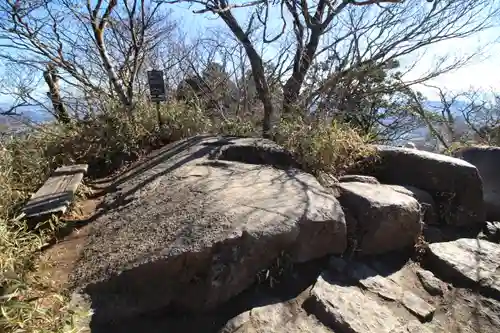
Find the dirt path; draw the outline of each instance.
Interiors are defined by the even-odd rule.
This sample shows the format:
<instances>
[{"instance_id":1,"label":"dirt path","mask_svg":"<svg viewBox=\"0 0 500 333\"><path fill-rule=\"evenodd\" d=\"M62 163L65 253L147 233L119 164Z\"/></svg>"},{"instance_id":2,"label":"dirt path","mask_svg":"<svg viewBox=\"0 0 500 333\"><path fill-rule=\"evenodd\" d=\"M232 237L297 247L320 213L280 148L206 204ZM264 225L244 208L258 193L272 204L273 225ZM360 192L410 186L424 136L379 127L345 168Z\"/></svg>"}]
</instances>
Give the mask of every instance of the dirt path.
<instances>
[{"instance_id":1,"label":"dirt path","mask_svg":"<svg viewBox=\"0 0 500 333\"><path fill-rule=\"evenodd\" d=\"M91 184L86 186L86 190L89 189L91 193L85 193L87 198L75 201L73 208L67 213L60 218L68 226L60 230L54 242L45 248L38 260L38 264L39 268L38 273L51 282L52 287L58 290L62 290L66 287L70 273L71 273L86 243L87 237L89 234L91 224L94 218L100 211L100 206L107 189L110 185L109 181L103 181L97 185Z\"/></svg>"}]
</instances>

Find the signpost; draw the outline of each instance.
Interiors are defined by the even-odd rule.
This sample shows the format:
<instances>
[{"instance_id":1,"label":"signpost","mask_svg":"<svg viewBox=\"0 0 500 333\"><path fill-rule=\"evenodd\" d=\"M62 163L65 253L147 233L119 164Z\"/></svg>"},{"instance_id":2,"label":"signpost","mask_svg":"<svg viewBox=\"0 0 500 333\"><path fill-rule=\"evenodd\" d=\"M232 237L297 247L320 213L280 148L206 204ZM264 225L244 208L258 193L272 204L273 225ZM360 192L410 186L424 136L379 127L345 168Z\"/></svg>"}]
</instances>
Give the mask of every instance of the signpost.
<instances>
[{"instance_id":1,"label":"signpost","mask_svg":"<svg viewBox=\"0 0 500 333\"><path fill-rule=\"evenodd\" d=\"M148 82L150 89L150 97L151 101L156 103L157 114L160 127L162 127L162 121L160 111L160 102L166 101L166 96L165 85L163 77L163 71L159 70L152 70L148 72Z\"/></svg>"}]
</instances>

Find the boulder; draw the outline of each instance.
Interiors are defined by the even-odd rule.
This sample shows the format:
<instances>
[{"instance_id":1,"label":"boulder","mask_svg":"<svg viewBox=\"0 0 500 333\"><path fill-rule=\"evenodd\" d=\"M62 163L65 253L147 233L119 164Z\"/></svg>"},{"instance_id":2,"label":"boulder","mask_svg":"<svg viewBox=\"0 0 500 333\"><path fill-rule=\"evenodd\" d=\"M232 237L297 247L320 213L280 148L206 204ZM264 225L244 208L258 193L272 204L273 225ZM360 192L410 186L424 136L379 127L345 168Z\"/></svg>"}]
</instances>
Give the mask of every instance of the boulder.
<instances>
[{"instance_id":1,"label":"boulder","mask_svg":"<svg viewBox=\"0 0 500 333\"><path fill-rule=\"evenodd\" d=\"M427 224L438 224L439 220L438 216L435 202L433 198L429 193L425 191L412 186L390 185L386 185L396 191L400 193L408 195L416 199L420 203L422 211L423 217L423 221Z\"/></svg>"},{"instance_id":2,"label":"boulder","mask_svg":"<svg viewBox=\"0 0 500 333\"><path fill-rule=\"evenodd\" d=\"M317 178L321 185L328 188L332 187L337 183L339 182L338 179L331 174L323 172L320 171L317 176Z\"/></svg>"},{"instance_id":3,"label":"boulder","mask_svg":"<svg viewBox=\"0 0 500 333\"><path fill-rule=\"evenodd\" d=\"M422 321L429 321L432 317L435 311L434 307L409 290L407 290L392 279L383 276L377 271L368 266L363 263L354 261L346 264L346 272L349 278L355 281L365 289L369 290L385 299L391 300L401 304L409 311ZM339 271L338 267L334 267L335 270ZM333 265L331 261L329 265ZM343 267L342 263L339 267Z\"/></svg>"},{"instance_id":4,"label":"boulder","mask_svg":"<svg viewBox=\"0 0 500 333\"><path fill-rule=\"evenodd\" d=\"M320 276L312 289L309 304L310 311L335 332L345 332L358 333L375 332L379 333L412 332L430 332L424 325L420 324L418 320L405 320L399 317L388 307L380 303L375 297L363 292L356 287L342 282L335 279L329 272L325 272Z\"/></svg>"},{"instance_id":5,"label":"boulder","mask_svg":"<svg viewBox=\"0 0 500 333\"><path fill-rule=\"evenodd\" d=\"M281 168L297 168L301 167L291 153L273 141L267 139L257 138L244 138L226 137L221 140L216 140L222 143L215 143L219 147L210 152L210 158L218 160L222 160L240 162L249 164L264 165L270 165Z\"/></svg>"},{"instance_id":6,"label":"boulder","mask_svg":"<svg viewBox=\"0 0 500 333\"><path fill-rule=\"evenodd\" d=\"M438 276L475 286L480 286L489 294L500 297L500 245L483 240L463 238L454 241L430 244L428 254L427 263Z\"/></svg>"},{"instance_id":7,"label":"boulder","mask_svg":"<svg viewBox=\"0 0 500 333\"><path fill-rule=\"evenodd\" d=\"M443 282L434 276L434 274L430 271L423 269L419 269L415 272L422 285L425 290L430 294L434 296L435 295L443 295L445 287Z\"/></svg>"},{"instance_id":8,"label":"boulder","mask_svg":"<svg viewBox=\"0 0 500 333\"><path fill-rule=\"evenodd\" d=\"M417 200L410 196L397 192L386 186L382 185L370 184L355 182L337 184L337 197L346 213L350 215L347 220L350 225L348 225L349 233L353 235L357 242L357 250L359 255L374 255L413 246L422 229L420 206Z\"/></svg>"},{"instance_id":9,"label":"boulder","mask_svg":"<svg viewBox=\"0 0 500 333\"><path fill-rule=\"evenodd\" d=\"M461 159L419 150L381 145L377 146L378 158L374 163L364 164L362 173L376 177L382 183L408 186L409 185L424 190L432 195L436 203L441 222L445 224L461 226L484 223L485 219L485 213L483 199L483 186L477 168L471 164Z\"/></svg>"},{"instance_id":10,"label":"boulder","mask_svg":"<svg viewBox=\"0 0 500 333\"><path fill-rule=\"evenodd\" d=\"M500 160L500 147L480 146L473 146L459 149L453 153L453 155L466 161L477 167L478 170L483 182L483 189L486 214L486 218L489 220L500 220L500 174L499 170Z\"/></svg>"},{"instance_id":11,"label":"boulder","mask_svg":"<svg viewBox=\"0 0 500 333\"><path fill-rule=\"evenodd\" d=\"M402 147L406 148L417 149L416 145L413 142L409 141L405 143Z\"/></svg>"},{"instance_id":12,"label":"boulder","mask_svg":"<svg viewBox=\"0 0 500 333\"><path fill-rule=\"evenodd\" d=\"M241 292L253 283L258 273L267 268L285 252L294 262L303 262L329 254L340 254L346 249L346 226L343 212L337 199L325 190L312 175L293 169L284 170L265 165L250 164L221 160L219 153L227 143L227 139L206 137L189 142L178 143L155 153L153 159L128 172L118 179L115 192L106 199L109 208L92 223L89 239L72 277L73 289L90 301L95 312L94 320L118 320L122 317L146 312L172 305L189 310L204 310L213 308ZM232 144L237 145L239 139L232 139Z\"/></svg>"},{"instance_id":13,"label":"boulder","mask_svg":"<svg viewBox=\"0 0 500 333\"><path fill-rule=\"evenodd\" d=\"M346 175L339 177L339 181L342 182L357 182L373 184L379 184L379 181L374 177L362 175Z\"/></svg>"},{"instance_id":14,"label":"boulder","mask_svg":"<svg viewBox=\"0 0 500 333\"><path fill-rule=\"evenodd\" d=\"M237 316L229 321L219 333L246 333L269 332L278 332L301 333L305 332L324 333L329 333L333 332L320 322L312 315L308 315L297 302L293 301L285 303L277 303L251 309Z\"/></svg>"}]
</instances>

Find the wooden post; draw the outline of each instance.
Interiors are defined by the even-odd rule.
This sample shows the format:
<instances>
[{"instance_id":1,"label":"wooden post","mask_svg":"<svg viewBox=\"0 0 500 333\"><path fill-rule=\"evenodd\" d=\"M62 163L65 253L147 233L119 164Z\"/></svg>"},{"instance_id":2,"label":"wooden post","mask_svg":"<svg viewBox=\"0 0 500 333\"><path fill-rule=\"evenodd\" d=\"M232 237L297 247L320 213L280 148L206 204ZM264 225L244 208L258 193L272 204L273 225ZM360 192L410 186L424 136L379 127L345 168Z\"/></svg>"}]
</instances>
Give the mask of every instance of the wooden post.
<instances>
[{"instance_id":1,"label":"wooden post","mask_svg":"<svg viewBox=\"0 0 500 333\"><path fill-rule=\"evenodd\" d=\"M161 130L163 126L163 122L160 110L160 103L158 100L156 103L156 108L157 112L158 122L160 130Z\"/></svg>"}]
</instances>

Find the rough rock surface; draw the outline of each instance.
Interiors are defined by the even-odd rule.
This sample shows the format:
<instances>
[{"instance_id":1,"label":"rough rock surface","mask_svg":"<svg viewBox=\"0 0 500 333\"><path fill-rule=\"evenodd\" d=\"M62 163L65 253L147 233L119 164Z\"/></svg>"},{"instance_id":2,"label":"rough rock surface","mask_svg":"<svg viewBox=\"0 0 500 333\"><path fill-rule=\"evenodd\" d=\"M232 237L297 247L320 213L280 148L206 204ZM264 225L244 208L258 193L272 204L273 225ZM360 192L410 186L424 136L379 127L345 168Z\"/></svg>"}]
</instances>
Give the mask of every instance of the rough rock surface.
<instances>
[{"instance_id":1,"label":"rough rock surface","mask_svg":"<svg viewBox=\"0 0 500 333\"><path fill-rule=\"evenodd\" d=\"M424 300L410 291L405 289L396 282L388 278L383 277L375 270L362 263L353 262L348 265L347 274L349 277L365 288L382 297L400 303L410 311L420 318L422 321L431 319L434 312L435 308Z\"/></svg>"},{"instance_id":2,"label":"rough rock surface","mask_svg":"<svg viewBox=\"0 0 500 333\"><path fill-rule=\"evenodd\" d=\"M357 182L373 184L380 184L378 180L375 177L362 175L346 175L339 177L339 181L342 182Z\"/></svg>"},{"instance_id":3,"label":"rough rock surface","mask_svg":"<svg viewBox=\"0 0 500 333\"><path fill-rule=\"evenodd\" d=\"M326 324L335 332L351 332L355 333L374 332L386 333L406 332L410 329L415 329L415 332L428 332L424 325L420 324L416 319L410 320L406 318L397 316L389 307L379 303L376 297L360 290L353 286L334 279L329 273L324 273L318 279L311 292L310 306L313 312L322 322Z\"/></svg>"},{"instance_id":4,"label":"rough rock surface","mask_svg":"<svg viewBox=\"0 0 500 333\"><path fill-rule=\"evenodd\" d=\"M432 195L437 205L441 222L450 225L467 225L485 223L485 212L483 198L483 186L477 168L464 160L443 155L419 150L379 145L377 149L379 157L378 161L365 167L362 173L376 177L382 184L409 185L424 190Z\"/></svg>"},{"instance_id":5,"label":"rough rock surface","mask_svg":"<svg viewBox=\"0 0 500 333\"><path fill-rule=\"evenodd\" d=\"M433 273L430 271L423 269L417 269L416 273L422 285L427 292L432 295L443 295L444 291L444 285L442 281L435 277Z\"/></svg>"},{"instance_id":6,"label":"rough rock surface","mask_svg":"<svg viewBox=\"0 0 500 333\"><path fill-rule=\"evenodd\" d=\"M346 247L346 227L343 212L337 200L323 188L313 176L293 169L281 170L269 166L221 160L225 146L237 147L240 139L196 137L169 146L154 154L152 159L118 179L115 192L106 199L109 210L94 221L89 241L73 274L72 281L75 290L90 299L96 314L94 319L108 320L145 312L171 305L194 310L212 308L234 296L252 284L258 272L266 268L285 251L296 262L302 262L333 253L342 253ZM263 163L274 164L273 160L267 156L259 161ZM250 146L245 138L245 145Z\"/></svg>"},{"instance_id":7,"label":"rough rock surface","mask_svg":"<svg viewBox=\"0 0 500 333\"><path fill-rule=\"evenodd\" d=\"M438 224L439 218L437 213L436 204L434 200L431 195L427 192L418 188L412 186L390 185L385 185L396 191L410 196L416 199L420 203L423 214L423 221L427 224L433 225L434 224Z\"/></svg>"},{"instance_id":8,"label":"rough rock surface","mask_svg":"<svg viewBox=\"0 0 500 333\"><path fill-rule=\"evenodd\" d=\"M454 241L439 243L434 243L429 245L428 265L433 268L434 273L441 276L474 285L479 285L487 293L500 297L500 245L483 240L462 238Z\"/></svg>"},{"instance_id":9,"label":"rough rock surface","mask_svg":"<svg viewBox=\"0 0 500 333\"><path fill-rule=\"evenodd\" d=\"M473 146L471 147L464 147L454 152L453 155L466 161L476 166L483 181L483 189L486 214L486 218L489 220L500 220L500 174L497 167L500 165L500 147L482 146Z\"/></svg>"},{"instance_id":10,"label":"rough rock surface","mask_svg":"<svg viewBox=\"0 0 500 333\"><path fill-rule=\"evenodd\" d=\"M331 331L314 316L306 313L302 308L300 303L296 301L277 303L255 308L241 314L230 320L219 333L246 333L269 332L278 332L301 333L305 332L316 333L331 333Z\"/></svg>"},{"instance_id":11,"label":"rough rock surface","mask_svg":"<svg viewBox=\"0 0 500 333\"><path fill-rule=\"evenodd\" d=\"M237 296L222 306L209 313L183 314L176 312L157 312L147 316L127 318L112 325L93 325L91 332L96 333L165 333L189 333L206 332L211 333L304 332L331 333L350 332L360 333L373 332L408 333L460 333L469 332L500 333L500 302L494 299L471 290L451 285L443 289L443 295L432 295L421 285L417 272L421 270L420 266L404 257L391 254L358 261L348 261L337 256L331 257L329 269L326 261L320 259L321 264L318 268L310 263L294 265L294 273L272 288L265 288L261 285L252 288ZM430 306L436 309L431 318L417 312ZM289 288L298 281L303 281L294 287L292 295ZM397 293L393 290L403 290L403 296ZM354 273L364 273L357 277ZM395 295L394 299L386 295Z\"/></svg>"},{"instance_id":12,"label":"rough rock surface","mask_svg":"<svg viewBox=\"0 0 500 333\"><path fill-rule=\"evenodd\" d=\"M298 168L299 164L294 158L292 154L274 142L266 139L252 138L228 138L233 143L229 144L225 144L225 140L217 140L221 142L219 149L214 150L210 153L210 157L213 159L240 162L249 164L266 165L272 165L276 167L287 169L292 168Z\"/></svg>"},{"instance_id":13,"label":"rough rock surface","mask_svg":"<svg viewBox=\"0 0 500 333\"><path fill-rule=\"evenodd\" d=\"M356 247L359 255L373 255L412 246L422 229L419 202L412 197L395 191L383 185L379 185L354 182L342 183L337 185L338 192L337 196L343 208L352 218L348 218L349 233L353 234L357 242Z\"/></svg>"}]
</instances>

